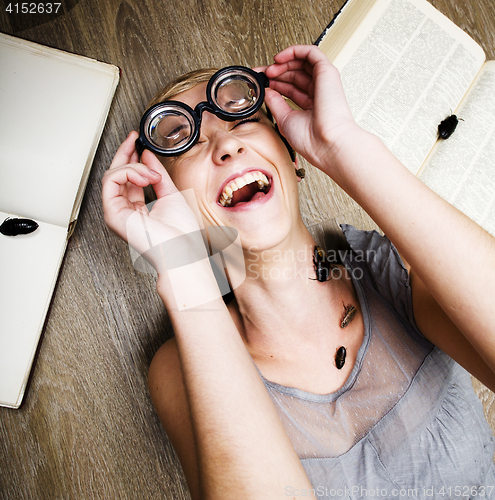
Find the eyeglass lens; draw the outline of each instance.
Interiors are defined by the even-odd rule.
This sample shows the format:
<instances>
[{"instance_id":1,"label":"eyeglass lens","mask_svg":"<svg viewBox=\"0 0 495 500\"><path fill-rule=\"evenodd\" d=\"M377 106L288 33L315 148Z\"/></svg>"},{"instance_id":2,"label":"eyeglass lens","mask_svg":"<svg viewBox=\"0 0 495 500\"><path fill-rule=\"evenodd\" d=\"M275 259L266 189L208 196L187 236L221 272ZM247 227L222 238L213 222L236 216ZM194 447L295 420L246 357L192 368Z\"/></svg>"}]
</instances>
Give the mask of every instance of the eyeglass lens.
<instances>
[{"instance_id":1,"label":"eyeglass lens","mask_svg":"<svg viewBox=\"0 0 495 500\"><path fill-rule=\"evenodd\" d=\"M227 78L217 88L214 98L214 102L223 110L230 113L241 113L254 106L257 101L257 90L253 84L245 79L235 78Z\"/></svg>"},{"instance_id":2,"label":"eyeglass lens","mask_svg":"<svg viewBox=\"0 0 495 500\"><path fill-rule=\"evenodd\" d=\"M149 128L150 132L150 138L152 142L161 148L168 149L175 149L188 140L192 133L193 125L184 113L169 110L157 115L150 124Z\"/></svg>"}]
</instances>

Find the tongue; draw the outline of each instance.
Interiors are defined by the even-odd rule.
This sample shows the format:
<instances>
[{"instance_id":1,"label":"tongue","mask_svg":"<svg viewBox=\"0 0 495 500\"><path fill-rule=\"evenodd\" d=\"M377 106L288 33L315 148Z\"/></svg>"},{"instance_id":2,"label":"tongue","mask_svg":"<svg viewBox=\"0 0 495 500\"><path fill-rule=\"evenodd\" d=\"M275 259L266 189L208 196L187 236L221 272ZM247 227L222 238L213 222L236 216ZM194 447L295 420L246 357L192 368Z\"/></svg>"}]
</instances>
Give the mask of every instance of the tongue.
<instances>
[{"instance_id":1,"label":"tongue","mask_svg":"<svg viewBox=\"0 0 495 500\"><path fill-rule=\"evenodd\" d=\"M234 190L231 206L233 207L239 204L243 203L247 203L254 200L259 199L260 196L264 196L264 193L260 192L257 183L250 183L235 191Z\"/></svg>"},{"instance_id":2,"label":"tongue","mask_svg":"<svg viewBox=\"0 0 495 500\"><path fill-rule=\"evenodd\" d=\"M261 192L257 192L250 200L246 201L240 201L236 203L235 202L235 206L244 204L249 203L256 200L261 198L265 196L265 193ZM232 206L234 206L233 204Z\"/></svg>"},{"instance_id":3,"label":"tongue","mask_svg":"<svg viewBox=\"0 0 495 500\"><path fill-rule=\"evenodd\" d=\"M256 193L255 194L252 198L251 201L254 201L259 199L265 196L265 193L261 191Z\"/></svg>"}]
</instances>

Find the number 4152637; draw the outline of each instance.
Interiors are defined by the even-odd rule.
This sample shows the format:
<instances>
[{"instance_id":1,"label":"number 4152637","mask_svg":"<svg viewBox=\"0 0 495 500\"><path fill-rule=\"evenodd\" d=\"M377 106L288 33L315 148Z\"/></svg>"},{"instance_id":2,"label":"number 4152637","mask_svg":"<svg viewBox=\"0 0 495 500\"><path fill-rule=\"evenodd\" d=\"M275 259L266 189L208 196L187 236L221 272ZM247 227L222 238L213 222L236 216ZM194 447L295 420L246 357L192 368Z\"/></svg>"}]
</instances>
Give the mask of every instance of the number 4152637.
<instances>
[{"instance_id":1,"label":"number 4152637","mask_svg":"<svg viewBox=\"0 0 495 500\"><path fill-rule=\"evenodd\" d=\"M6 8L6 12L11 13L32 14L53 13L57 13L62 3L9 3Z\"/></svg>"}]
</instances>

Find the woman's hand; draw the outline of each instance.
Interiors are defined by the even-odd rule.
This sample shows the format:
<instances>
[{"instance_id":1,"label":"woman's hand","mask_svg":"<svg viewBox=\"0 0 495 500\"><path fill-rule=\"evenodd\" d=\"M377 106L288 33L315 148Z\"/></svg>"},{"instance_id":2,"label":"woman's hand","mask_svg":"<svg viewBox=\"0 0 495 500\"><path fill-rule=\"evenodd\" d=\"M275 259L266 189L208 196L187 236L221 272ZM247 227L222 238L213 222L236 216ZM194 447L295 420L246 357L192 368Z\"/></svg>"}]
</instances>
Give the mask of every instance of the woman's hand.
<instances>
[{"instance_id":1,"label":"woman's hand","mask_svg":"<svg viewBox=\"0 0 495 500\"><path fill-rule=\"evenodd\" d=\"M265 100L279 127L281 134L286 138L293 148L315 166L320 167L331 164L331 158L337 151L351 140L360 129L352 117L342 86L339 73L317 46L292 46L277 54L272 65L257 69L265 72L270 81L270 88L266 90ZM302 110L293 110L282 97L282 95L292 100Z\"/></svg>"},{"instance_id":2,"label":"woman's hand","mask_svg":"<svg viewBox=\"0 0 495 500\"><path fill-rule=\"evenodd\" d=\"M102 195L105 221L110 229L127 242L141 255L146 253L146 257L159 273L164 271L163 264L163 254L159 249L162 244L184 234L193 233L197 235L200 228L198 220L182 195L177 189L167 172L155 155L149 151L144 151L140 162L135 146L137 132L132 132L119 148L102 182ZM151 210L146 206L143 188L151 184L157 196L157 200L153 205Z\"/></svg>"},{"instance_id":3,"label":"woman's hand","mask_svg":"<svg viewBox=\"0 0 495 500\"><path fill-rule=\"evenodd\" d=\"M263 69L270 80L270 87L267 91L266 102L279 125L280 131L297 151L313 164L331 176L373 219L389 238L411 267L414 314L425 335L473 374L495 388L495 310L492 305L495 294L495 240L472 221L434 193L400 163L379 138L361 129L354 121L348 107L337 70L315 46L297 46L288 48L275 56L275 63ZM274 90L294 101L303 111L293 111ZM459 262L469 262L469 266L459 266Z\"/></svg>"}]
</instances>

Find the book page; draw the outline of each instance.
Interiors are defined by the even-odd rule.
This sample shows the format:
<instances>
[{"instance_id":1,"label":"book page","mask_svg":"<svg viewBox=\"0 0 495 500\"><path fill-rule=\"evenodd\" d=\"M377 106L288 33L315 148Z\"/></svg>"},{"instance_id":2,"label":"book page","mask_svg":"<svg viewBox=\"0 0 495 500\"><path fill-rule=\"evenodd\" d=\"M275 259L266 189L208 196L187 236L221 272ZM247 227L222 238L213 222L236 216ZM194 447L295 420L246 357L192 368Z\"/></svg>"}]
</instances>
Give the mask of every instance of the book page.
<instances>
[{"instance_id":1,"label":"book page","mask_svg":"<svg viewBox=\"0 0 495 500\"><path fill-rule=\"evenodd\" d=\"M0 34L0 168L0 209L8 213L17 213L27 218L67 227L78 210L89 172L118 80L118 68L104 63L5 35Z\"/></svg>"},{"instance_id":2,"label":"book page","mask_svg":"<svg viewBox=\"0 0 495 500\"><path fill-rule=\"evenodd\" d=\"M443 198L468 216L495 236L495 61L489 61L484 66L469 92L455 113L460 120L454 133L446 140L439 140L432 151L418 177Z\"/></svg>"},{"instance_id":3,"label":"book page","mask_svg":"<svg viewBox=\"0 0 495 500\"><path fill-rule=\"evenodd\" d=\"M21 402L48 308L66 246L67 240L67 228L39 222L39 227L32 233L27 235L7 236L0 234L0 293L1 303L0 326L0 405L16 408ZM14 218L19 216L0 212L0 224L8 217Z\"/></svg>"},{"instance_id":4,"label":"book page","mask_svg":"<svg viewBox=\"0 0 495 500\"><path fill-rule=\"evenodd\" d=\"M438 124L456 108L484 62L485 57L481 48L464 32L424 0L377 0L357 30L333 61L341 73L344 88L355 119L362 127L379 136L400 161L411 171L416 174L436 141Z\"/></svg>"}]
</instances>

